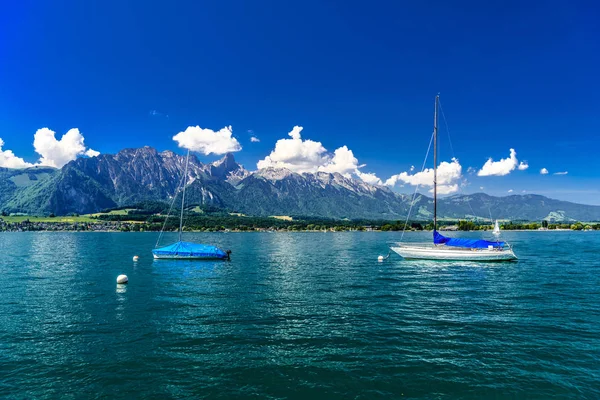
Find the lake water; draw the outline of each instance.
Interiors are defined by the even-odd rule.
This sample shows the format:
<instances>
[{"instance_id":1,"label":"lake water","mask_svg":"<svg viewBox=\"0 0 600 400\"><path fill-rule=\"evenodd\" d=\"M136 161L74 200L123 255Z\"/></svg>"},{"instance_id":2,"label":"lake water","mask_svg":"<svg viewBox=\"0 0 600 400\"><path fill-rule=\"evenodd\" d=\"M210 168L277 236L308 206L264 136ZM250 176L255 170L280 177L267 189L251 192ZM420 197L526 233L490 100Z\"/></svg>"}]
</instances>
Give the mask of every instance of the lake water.
<instances>
[{"instance_id":1,"label":"lake water","mask_svg":"<svg viewBox=\"0 0 600 400\"><path fill-rule=\"evenodd\" d=\"M158 235L150 233L0 233L0 398L311 398L600 398L600 232L505 232L520 259L517 263L479 264L404 261L395 254L380 264L376 256L388 253L386 244L400 237L400 233L230 233L190 234L184 239L216 244L233 251L231 262L153 261L150 252ZM430 233L406 233L407 240L429 239ZM130 285L115 285L118 274L128 274ZM131 261L134 254L141 256L138 263Z\"/></svg>"}]
</instances>

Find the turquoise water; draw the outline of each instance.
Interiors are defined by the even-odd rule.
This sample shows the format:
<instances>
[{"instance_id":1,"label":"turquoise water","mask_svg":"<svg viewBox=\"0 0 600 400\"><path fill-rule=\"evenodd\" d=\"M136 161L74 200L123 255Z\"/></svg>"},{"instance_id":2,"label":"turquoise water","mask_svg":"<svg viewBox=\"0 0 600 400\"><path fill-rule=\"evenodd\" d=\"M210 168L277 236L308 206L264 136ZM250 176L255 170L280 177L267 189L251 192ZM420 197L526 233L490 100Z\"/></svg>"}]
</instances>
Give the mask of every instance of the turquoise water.
<instances>
[{"instance_id":1,"label":"turquoise water","mask_svg":"<svg viewBox=\"0 0 600 400\"><path fill-rule=\"evenodd\" d=\"M386 243L399 237L399 233L234 233L188 234L185 239L216 244L233 250L232 262L152 261L150 252L157 235L149 233L0 233L0 398L9 398L346 398L600 398L600 234L596 232L507 232L503 237L513 243L520 262L504 264L479 264L408 262L394 255L381 264L375 259L387 252ZM130 285L116 286L116 276L123 273L129 275ZM406 233L409 240L428 239L430 234ZM141 255L138 263L131 262L134 254Z\"/></svg>"}]
</instances>

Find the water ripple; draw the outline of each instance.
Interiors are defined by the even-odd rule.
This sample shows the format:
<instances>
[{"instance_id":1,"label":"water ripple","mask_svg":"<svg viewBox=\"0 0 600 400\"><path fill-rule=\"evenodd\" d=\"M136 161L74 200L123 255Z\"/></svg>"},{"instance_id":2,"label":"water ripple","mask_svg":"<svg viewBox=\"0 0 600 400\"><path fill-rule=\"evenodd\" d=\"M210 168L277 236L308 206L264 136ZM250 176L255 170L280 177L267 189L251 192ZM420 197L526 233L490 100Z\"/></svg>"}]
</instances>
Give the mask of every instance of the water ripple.
<instances>
[{"instance_id":1,"label":"water ripple","mask_svg":"<svg viewBox=\"0 0 600 400\"><path fill-rule=\"evenodd\" d=\"M0 263L0 398L247 398L489 398L600 398L600 303L600 265L596 256L600 247L600 234L587 232L507 232L506 239L513 243L521 261L510 264L490 264L404 261L394 256L382 264L376 261L377 255L387 253L386 244L397 237L391 233L260 233L196 234L192 239L234 249L232 262L152 262L149 252L156 238L154 234L84 233L0 233L0 246L6 254ZM115 277L123 272L130 277L130 285L115 285ZM426 235L407 233L409 240L422 241ZM130 261L133 254L142 256L138 263Z\"/></svg>"}]
</instances>

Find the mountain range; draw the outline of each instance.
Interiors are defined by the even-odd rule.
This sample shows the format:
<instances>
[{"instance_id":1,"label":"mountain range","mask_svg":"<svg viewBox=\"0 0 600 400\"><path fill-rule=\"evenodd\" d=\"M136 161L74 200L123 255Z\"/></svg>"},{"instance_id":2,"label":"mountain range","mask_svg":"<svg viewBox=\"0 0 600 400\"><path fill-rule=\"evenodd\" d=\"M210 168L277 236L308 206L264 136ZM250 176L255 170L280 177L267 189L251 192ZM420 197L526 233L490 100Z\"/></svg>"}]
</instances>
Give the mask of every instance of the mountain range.
<instances>
[{"instance_id":1,"label":"mountain range","mask_svg":"<svg viewBox=\"0 0 600 400\"><path fill-rule=\"evenodd\" d=\"M215 163L204 164L194 155L190 156L187 176L184 177L185 157L170 151L159 152L150 146L136 149L125 149L114 155L108 154L73 160L60 169L39 166L25 169L0 169L0 209L6 212L34 214L49 214L63 215L71 213L85 214L122 206L132 205L145 200L171 201L178 193L178 188L185 177L186 186L186 204L210 206L257 216L286 215L340 218L403 219L410 209L412 196L399 194L384 186L374 185L336 173L296 173L286 169L268 168L250 172L237 163L231 152ZM444 197L438 201L438 215L443 218L489 218L490 212L497 219L567 221L573 220L590 221L600 220L600 206L582 205L532 194L497 197L477 193ZM433 214L433 200L427 196L417 195L412 206L412 219L431 219Z\"/></svg>"}]
</instances>

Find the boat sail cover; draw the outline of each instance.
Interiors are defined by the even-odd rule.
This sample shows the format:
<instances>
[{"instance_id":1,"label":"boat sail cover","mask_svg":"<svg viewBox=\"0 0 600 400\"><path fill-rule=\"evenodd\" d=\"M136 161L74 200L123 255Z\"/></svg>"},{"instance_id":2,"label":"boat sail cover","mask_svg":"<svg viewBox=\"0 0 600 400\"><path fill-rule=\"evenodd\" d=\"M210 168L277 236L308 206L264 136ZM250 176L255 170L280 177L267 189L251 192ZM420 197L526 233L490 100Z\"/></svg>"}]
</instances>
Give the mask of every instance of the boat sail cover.
<instances>
[{"instance_id":1,"label":"boat sail cover","mask_svg":"<svg viewBox=\"0 0 600 400\"><path fill-rule=\"evenodd\" d=\"M497 241L490 241L479 239L453 238L449 238L442 235L438 232L434 230L433 237L434 244L443 244L447 246L469 248L483 248L487 249L489 246L493 246L495 248L501 248L505 246L505 242Z\"/></svg>"},{"instance_id":2,"label":"boat sail cover","mask_svg":"<svg viewBox=\"0 0 600 400\"><path fill-rule=\"evenodd\" d=\"M229 254L215 246L180 241L171 245L155 249L152 252L157 255L162 256L170 256L182 258L196 258L219 259L227 259Z\"/></svg>"}]
</instances>

